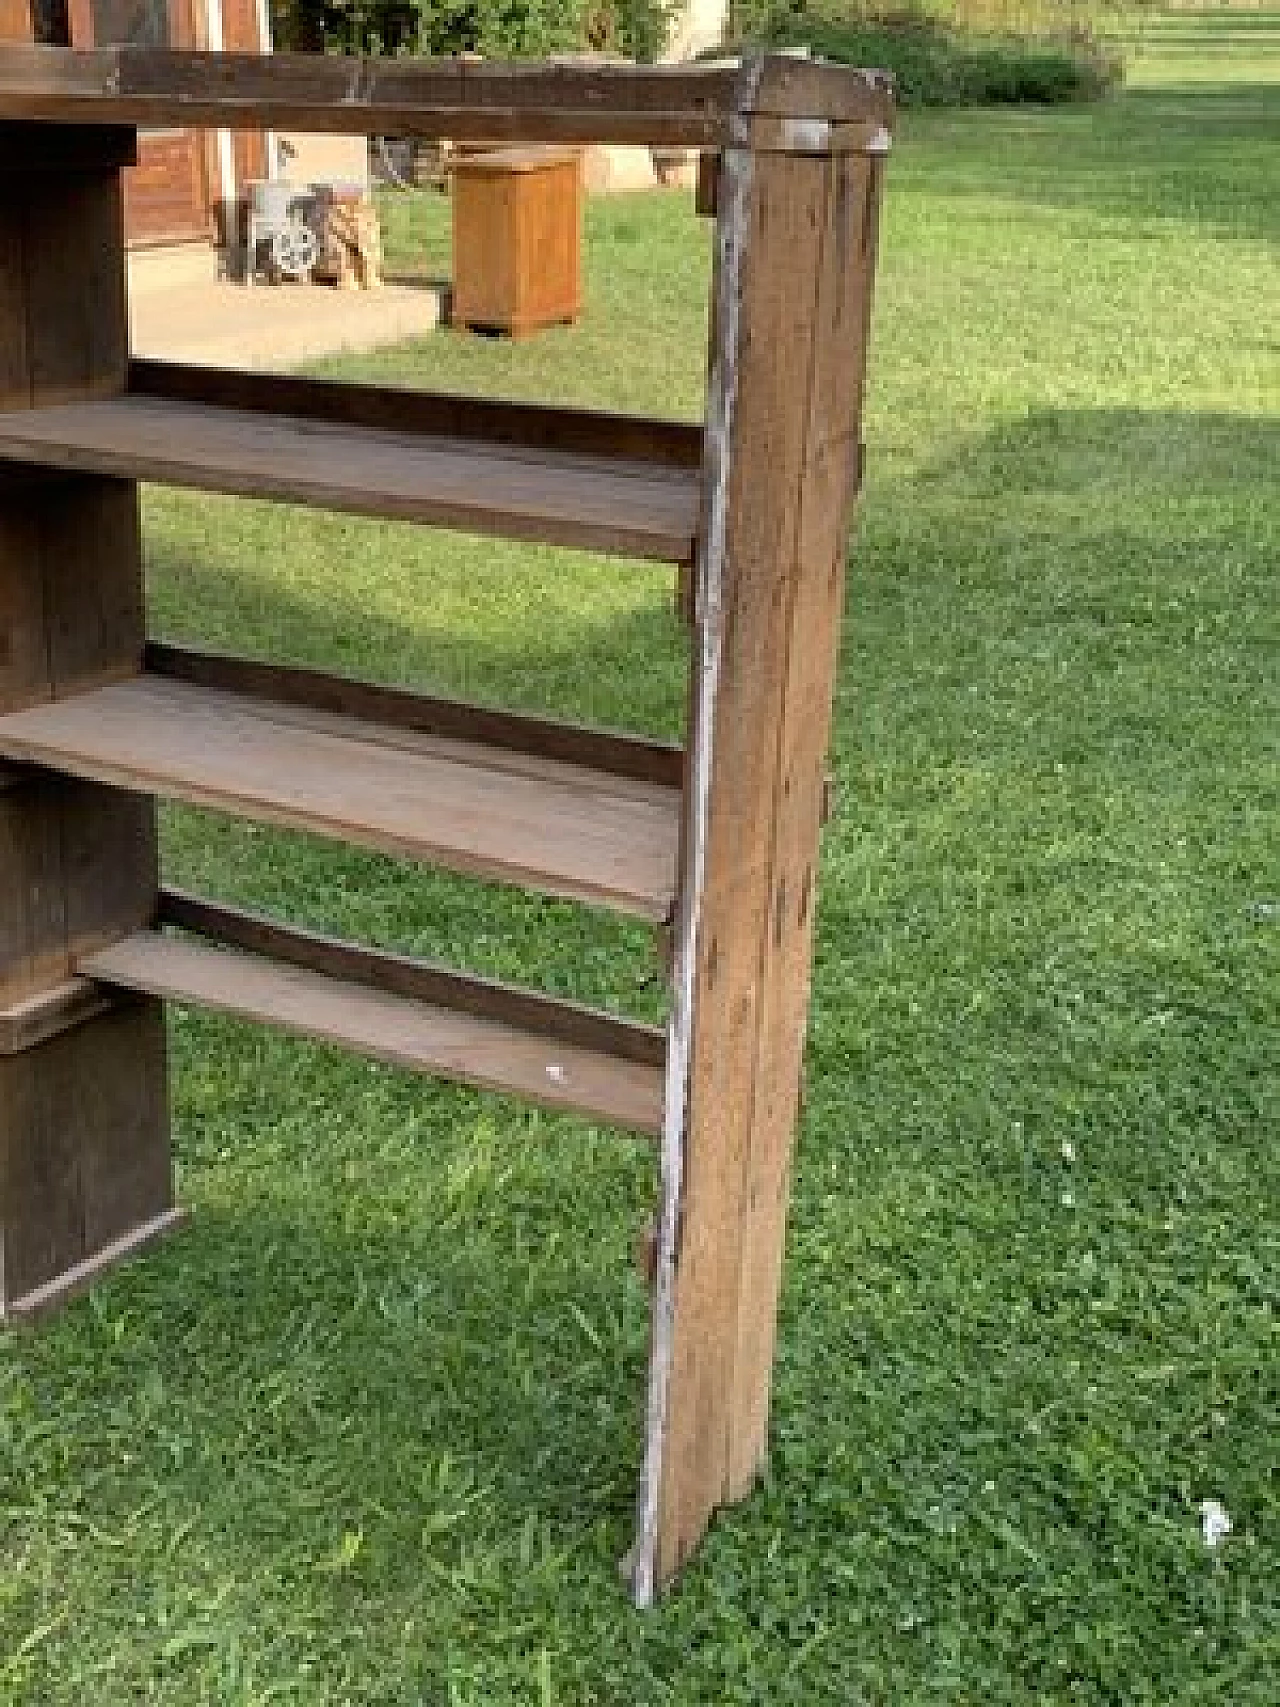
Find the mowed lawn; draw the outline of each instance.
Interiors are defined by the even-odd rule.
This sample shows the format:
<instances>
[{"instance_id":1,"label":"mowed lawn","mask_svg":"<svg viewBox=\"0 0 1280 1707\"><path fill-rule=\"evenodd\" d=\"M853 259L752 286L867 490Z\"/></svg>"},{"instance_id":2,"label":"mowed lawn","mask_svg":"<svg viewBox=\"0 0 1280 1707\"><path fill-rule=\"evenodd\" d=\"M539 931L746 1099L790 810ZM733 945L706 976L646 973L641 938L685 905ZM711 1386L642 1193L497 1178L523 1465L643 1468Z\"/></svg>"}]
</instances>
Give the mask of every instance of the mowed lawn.
<instances>
[{"instance_id":1,"label":"mowed lawn","mask_svg":"<svg viewBox=\"0 0 1280 1707\"><path fill-rule=\"evenodd\" d=\"M1272 1707L1280 1691L1277 1305L1280 1094L1280 630L1280 14L1248 13L1152 26L1129 92L1095 109L909 116L890 165L869 406L867 487L852 559L834 750L840 804L826 837L807 1100L796 1173L768 1485L718 1524L673 1596L647 1617L632 1612L614 1568L630 1537L648 1324L629 1250L655 1190L651 1153L625 1137L192 1013L173 1016L175 1135L191 1228L32 1336L0 1339L0 1701L6 1704L440 1704L1083 1704ZM659 568L155 491L146 496L153 622L160 634L665 732L680 729L684 642ZM646 932L557 905L266 830L175 811L165 815L169 874L218 894L652 1017L663 1011L657 960ZM517 346L447 335L339 369L411 382L696 413L702 392L708 236L683 195L593 202L585 323ZM396 255L429 271L445 265L446 204L424 196L391 208ZM1233 1532L1207 1549L1198 1508L1215 1498Z\"/></svg>"}]
</instances>

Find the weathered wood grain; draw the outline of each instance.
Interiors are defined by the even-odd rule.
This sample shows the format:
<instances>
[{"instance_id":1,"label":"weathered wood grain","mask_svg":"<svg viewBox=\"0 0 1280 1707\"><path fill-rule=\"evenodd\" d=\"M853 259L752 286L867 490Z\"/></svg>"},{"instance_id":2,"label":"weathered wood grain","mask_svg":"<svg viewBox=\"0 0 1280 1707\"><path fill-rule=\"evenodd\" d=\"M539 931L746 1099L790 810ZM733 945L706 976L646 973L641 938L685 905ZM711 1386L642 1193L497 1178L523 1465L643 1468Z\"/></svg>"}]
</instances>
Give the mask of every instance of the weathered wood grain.
<instances>
[{"instance_id":1,"label":"weathered wood grain","mask_svg":"<svg viewBox=\"0 0 1280 1707\"><path fill-rule=\"evenodd\" d=\"M143 931L80 961L80 971L92 979L230 1013L360 1051L384 1062L489 1089L514 1093L546 1106L573 1111L639 1132L656 1132L662 1117L662 1071L659 1065L636 1061L476 1015L254 955Z\"/></svg>"},{"instance_id":2,"label":"weathered wood grain","mask_svg":"<svg viewBox=\"0 0 1280 1707\"><path fill-rule=\"evenodd\" d=\"M772 807L771 904L761 959L761 1004L738 1252L739 1284L727 1475L729 1499L743 1498L766 1465L770 1395L794 1134L800 1098L818 884L819 830L825 811L825 767L844 599L848 511L858 476L860 415L874 272L880 161L846 155L833 162L827 174L823 243L817 278L816 334L796 532L794 588L786 623L788 639Z\"/></svg>"},{"instance_id":3,"label":"weathered wood grain","mask_svg":"<svg viewBox=\"0 0 1280 1707\"><path fill-rule=\"evenodd\" d=\"M123 1247L173 1209L162 1013L156 1002L103 1003L68 983L74 958L146 923L154 910L157 881L154 811L148 802L68 778L25 769L7 773L0 800L0 1136L0 1316L20 1315L32 1294L49 1301L109 1247ZM139 668L143 644L142 572L136 488L92 475L33 479L25 475L0 487L0 713L16 714ZM25 178L5 177L0 194L0 384L8 409L31 413L68 400L112 395L124 386L127 370L123 239L118 172L97 162L75 170L74 150L63 150L61 165Z\"/></svg>"},{"instance_id":4,"label":"weathered wood grain","mask_svg":"<svg viewBox=\"0 0 1280 1707\"><path fill-rule=\"evenodd\" d=\"M157 920L225 946L345 983L359 985L410 1001L441 1007L533 1035L561 1041L658 1069L665 1059L665 1037L660 1030L576 1004L401 955L366 948L175 890L164 890L161 895Z\"/></svg>"},{"instance_id":5,"label":"weathered wood grain","mask_svg":"<svg viewBox=\"0 0 1280 1707\"><path fill-rule=\"evenodd\" d=\"M449 137L461 141L604 142L715 146L732 141L733 119L745 114L888 123L892 103L890 83L883 75L782 57L693 66L622 67L578 64L336 59L304 54L244 55L117 49L70 52L64 49L14 46L0 58L0 117L157 126L198 126Z\"/></svg>"},{"instance_id":6,"label":"weathered wood grain","mask_svg":"<svg viewBox=\"0 0 1280 1707\"><path fill-rule=\"evenodd\" d=\"M466 702L377 685L329 673L150 642L145 649L145 668L151 673L252 698L339 715L402 730L475 743L507 752L603 771L613 776L680 790L683 782L683 751L679 745Z\"/></svg>"},{"instance_id":7,"label":"weathered wood grain","mask_svg":"<svg viewBox=\"0 0 1280 1707\"><path fill-rule=\"evenodd\" d=\"M855 477L880 166L863 157L725 151L718 212L722 260L742 225L734 268L723 268L717 304L718 352L707 434L725 436L721 477L708 450L709 519L703 527L694 642L703 681L687 746L693 767L706 766L705 783L686 790L677 978L687 977L688 1072L682 1149L671 1165L679 1180L678 1215L664 1196L657 1255L648 1443L635 1567L636 1596L644 1602L680 1568L718 1505L745 1495L763 1464L792 1143L800 1088L829 718L842 603L846 517ZM669 1078L666 1156L681 1090ZM725 488L722 514L714 509L718 479Z\"/></svg>"},{"instance_id":8,"label":"weathered wood grain","mask_svg":"<svg viewBox=\"0 0 1280 1707\"><path fill-rule=\"evenodd\" d=\"M350 513L423 522L509 538L565 545L678 563L690 559L694 548L700 488L698 470L586 453L406 433L144 396L114 396L0 413L0 459L311 505ZM40 402L57 402L49 373L42 373Z\"/></svg>"},{"instance_id":9,"label":"weathered wood grain","mask_svg":"<svg viewBox=\"0 0 1280 1707\"><path fill-rule=\"evenodd\" d=\"M695 423L612 412L321 379L304 376L207 367L135 358L130 367L129 394L291 417L392 433L570 453L697 470L702 462L702 427Z\"/></svg>"},{"instance_id":10,"label":"weathered wood grain","mask_svg":"<svg viewBox=\"0 0 1280 1707\"><path fill-rule=\"evenodd\" d=\"M127 790L154 793L435 863L476 876L507 880L662 923L672 909L680 796L673 788L515 752L195 686L172 678L141 676L0 717L0 754Z\"/></svg>"}]
</instances>

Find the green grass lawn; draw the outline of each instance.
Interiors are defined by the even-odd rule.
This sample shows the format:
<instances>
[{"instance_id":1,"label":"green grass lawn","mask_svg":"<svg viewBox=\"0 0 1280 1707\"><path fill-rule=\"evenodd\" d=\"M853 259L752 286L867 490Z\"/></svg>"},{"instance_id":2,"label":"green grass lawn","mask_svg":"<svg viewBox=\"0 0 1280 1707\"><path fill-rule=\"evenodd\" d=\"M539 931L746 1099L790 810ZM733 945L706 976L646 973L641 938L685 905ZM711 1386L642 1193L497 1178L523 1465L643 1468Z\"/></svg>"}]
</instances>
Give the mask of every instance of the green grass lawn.
<instances>
[{"instance_id":1,"label":"green grass lawn","mask_svg":"<svg viewBox=\"0 0 1280 1707\"><path fill-rule=\"evenodd\" d=\"M910 116L891 162L868 418L868 484L852 564L833 762L843 785L826 844L806 1116L798 1155L768 1486L718 1525L671 1599L639 1617L616 1579L636 1486L647 1315L628 1249L654 1194L649 1152L617 1135L195 1014L173 1020L177 1149L192 1228L33 1336L0 1340L0 1703L17 1704L515 1704L808 1703L1273 1707L1280 1669L1277 1333L1280 920L1276 570L1280 552L1280 14L1151 25L1128 91L1095 109ZM679 728L684 657L661 569L158 491L146 499L154 627L159 633L668 732ZM165 817L170 874L216 893L650 1016L663 1006L651 943L633 926L269 831L178 812ZM696 412L702 388L707 236L680 195L593 204L585 324L517 345L444 335L340 370L416 382ZM423 198L394 209L396 249L429 270L443 264L444 205ZM1203 1499L1223 1502L1235 1529L1215 1552L1200 1540Z\"/></svg>"}]
</instances>

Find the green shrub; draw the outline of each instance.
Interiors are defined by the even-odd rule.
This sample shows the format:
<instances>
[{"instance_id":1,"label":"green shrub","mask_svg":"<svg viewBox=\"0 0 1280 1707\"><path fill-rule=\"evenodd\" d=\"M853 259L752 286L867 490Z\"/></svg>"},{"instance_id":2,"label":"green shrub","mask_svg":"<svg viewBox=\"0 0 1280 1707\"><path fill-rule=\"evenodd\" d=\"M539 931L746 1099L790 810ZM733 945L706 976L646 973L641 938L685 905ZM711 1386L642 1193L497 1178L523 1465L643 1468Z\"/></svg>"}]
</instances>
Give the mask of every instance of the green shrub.
<instances>
[{"instance_id":1,"label":"green shrub","mask_svg":"<svg viewBox=\"0 0 1280 1707\"><path fill-rule=\"evenodd\" d=\"M642 61L656 58L665 41L674 0L274 0L273 23L277 45L301 50L383 54L418 53L439 56L474 50L490 57L533 57L590 49L621 53Z\"/></svg>"},{"instance_id":2,"label":"green shrub","mask_svg":"<svg viewBox=\"0 0 1280 1707\"><path fill-rule=\"evenodd\" d=\"M767 46L808 46L815 55L843 63L877 67L894 72L901 104L940 106L1028 103L1051 104L1097 98L1122 78L1122 63L1086 24L1042 34L967 29L923 11L870 12L854 0L802 0L795 6L774 0L746 0L735 9L736 40Z\"/></svg>"}]
</instances>

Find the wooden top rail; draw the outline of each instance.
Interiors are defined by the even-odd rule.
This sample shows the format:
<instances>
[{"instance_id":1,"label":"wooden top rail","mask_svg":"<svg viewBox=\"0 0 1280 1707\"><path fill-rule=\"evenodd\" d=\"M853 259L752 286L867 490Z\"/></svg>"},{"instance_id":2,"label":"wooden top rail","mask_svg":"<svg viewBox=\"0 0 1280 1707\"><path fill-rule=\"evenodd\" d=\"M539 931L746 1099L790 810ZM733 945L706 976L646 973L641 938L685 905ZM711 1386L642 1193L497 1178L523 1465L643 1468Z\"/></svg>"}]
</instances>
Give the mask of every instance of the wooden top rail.
<instances>
[{"instance_id":1,"label":"wooden top rail","mask_svg":"<svg viewBox=\"0 0 1280 1707\"><path fill-rule=\"evenodd\" d=\"M805 153L885 148L892 114L892 81L882 72L856 70L784 55L691 66L629 67L568 62L551 64L342 58L294 54L255 55L121 48L87 50L13 44L0 49L0 121L33 120L113 126L201 126L215 128L290 128L337 133L414 135L464 140L646 143L709 148L741 146Z\"/></svg>"}]
</instances>

